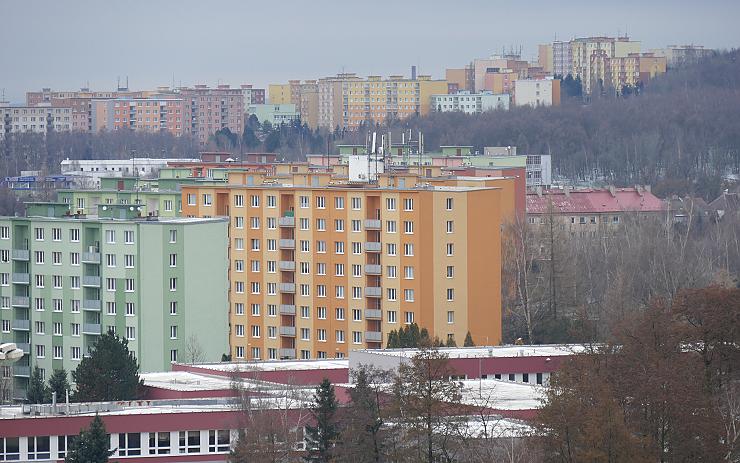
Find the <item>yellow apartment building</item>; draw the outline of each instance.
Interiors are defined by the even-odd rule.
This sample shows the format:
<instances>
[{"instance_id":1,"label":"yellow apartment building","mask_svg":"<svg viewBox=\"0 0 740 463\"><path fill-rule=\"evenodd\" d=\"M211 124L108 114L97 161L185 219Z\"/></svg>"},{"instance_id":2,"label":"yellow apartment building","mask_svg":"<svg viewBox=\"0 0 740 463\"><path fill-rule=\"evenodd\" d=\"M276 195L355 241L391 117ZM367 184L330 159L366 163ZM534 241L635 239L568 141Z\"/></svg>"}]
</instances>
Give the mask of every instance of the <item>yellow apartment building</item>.
<instances>
[{"instance_id":1,"label":"yellow apartment building","mask_svg":"<svg viewBox=\"0 0 740 463\"><path fill-rule=\"evenodd\" d=\"M501 235L502 210L507 210L502 189L468 179L458 183L451 179L431 183L410 174L383 174L375 184L352 184L326 173L309 173L306 166L285 166L272 178L248 172L230 174L228 186L182 186L183 214L192 217L230 216L230 346L234 360L344 357L353 349L385 347L388 333L413 322L443 340L454 338L460 345L469 331L477 344L501 342Z\"/></svg>"}]
</instances>

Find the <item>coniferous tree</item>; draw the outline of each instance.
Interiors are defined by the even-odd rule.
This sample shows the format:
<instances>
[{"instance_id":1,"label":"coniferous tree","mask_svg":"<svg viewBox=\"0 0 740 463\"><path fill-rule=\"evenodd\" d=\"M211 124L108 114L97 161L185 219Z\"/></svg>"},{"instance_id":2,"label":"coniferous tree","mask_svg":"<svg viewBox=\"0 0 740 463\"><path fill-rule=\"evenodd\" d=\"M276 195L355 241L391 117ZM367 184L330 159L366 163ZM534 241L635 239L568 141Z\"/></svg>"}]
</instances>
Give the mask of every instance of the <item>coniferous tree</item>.
<instances>
[{"instance_id":1,"label":"coniferous tree","mask_svg":"<svg viewBox=\"0 0 740 463\"><path fill-rule=\"evenodd\" d=\"M326 377L317 388L314 397L314 405L311 412L315 425L313 426L306 426L306 440L308 453L304 458L306 462L326 463L332 460L334 452L334 447L340 436L336 415L338 404L333 386Z\"/></svg>"},{"instance_id":2,"label":"coniferous tree","mask_svg":"<svg viewBox=\"0 0 740 463\"><path fill-rule=\"evenodd\" d=\"M399 338L398 333L396 330L392 330L388 335L387 348L396 348L400 347L399 344Z\"/></svg>"},{"instance_id":3,"label":"coniferous tree","mask_svg":"<svg viewBox=\"0 0 740 463\"><path fill-rule=\"evenodd\" d=\"M94 344L89 357L84 357L77 368L72 373L72 377L77 387L74 397L75 401L107 401L130 400L138 398L142 383L138 374L138 365L135 358L128 348L128 340L109 332L100 336Z\"/></svg>"},{"instance_id":4,"label":"coniferous tree","mask_svg":"<svg viewBox=\"0 0 740 463\"><path fill-rule=\"evenodd\" d=\"M474 347L475 345L470 332L468 331L465 338L464 343L464 347Z\"/></svg>"},{"instance_id":5,"label":"coniferous tree","mask_svg":"<svg viewBox=\"0 0 740 463\"><path fill-rule=\"evenodd\" d=\"M50 395L56 391L56 398L57 402L63 402L66 397L66 392L70 389L70 385L67 376L66 370L62 369L56 369L48 380L48 386Z\"/></svg>"},{"instance_id":6,"label":"coniferous tree","mask_svg":"<svg viewBox=\"0 0 740 463\"><path fill-rule=\"evenodd\" d=\"M378 384L383 382L383 372L376 370L371 367L362 365L351 372L353 379L354 387L349 391L350 401L347 406L343 422L342 441L338 448L336 460L357 463L378 463L385 460L385 433L383 429L384 424L381 407L381 392Z\"/></svg>"},{"instance_id":7,"label":"coniferous tree","mask_svg":"<svg viewBox=\"0 0 740 463\"><path fill-rule=\"evenodd\" d=\"M428 331L427 328L421 328L419 336L419 340L416 346L412 346L414 347L418 347L422 346L425 347L429 347L429 346L432 342Z\"/></svg>"},{"instance_id":8,"label":"coniferous tree","mask_svg":"<svg viewBox=\"0 0 740 463\"><path fill-rule=\"evenodd\" d=\"M29 383L27 391L27 399L30 404L41 404L49 402L50 394L49 388L45 385L42 377L40 368L37 365L33 370L29 379Z\"/></svg>"},{"instance_id":9,"label":"coniferous tree","mask_svg":"<svg viewBox=\"0 0 740 463\"><path fill-rule=\"evenodd\" d=\"M456 340L455 342L454 337L450 337L452 336L448 337L446 343L446 347L457 347Z\"/></svg>"},{"instance_id":10,"label":"coniferous tree","mask_svg":"<svg viewBox=\"0 0 740 463\"><path fill-rule=\"evenodd\" d=\"M69 447L67 455L65 459L65 463L105 463L109 461L109 457L115 452L109 450L110 440L106 432L105 425L100 417L96 414L88 429L82 429L77 439L73 440Z\"/></svg>"}]
</instances>

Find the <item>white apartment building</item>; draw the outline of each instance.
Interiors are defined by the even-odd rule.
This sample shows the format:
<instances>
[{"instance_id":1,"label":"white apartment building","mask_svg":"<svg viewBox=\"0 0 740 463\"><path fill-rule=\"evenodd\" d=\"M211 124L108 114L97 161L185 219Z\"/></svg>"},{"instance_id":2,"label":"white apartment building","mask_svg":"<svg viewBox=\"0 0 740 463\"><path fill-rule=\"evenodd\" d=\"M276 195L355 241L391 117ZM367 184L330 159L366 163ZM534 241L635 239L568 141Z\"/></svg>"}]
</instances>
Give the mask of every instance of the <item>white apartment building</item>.
<instances>
[{"instance_id":1,"label":"white apartment building","mask_svg":"<svg viewBox=\"0 0 740 463\"><path fill-rule=\"evenodd\" d=\"M50 131L66 132L71 130L72 124L72 109L68 107L37 106L33 107L25 106L11 106L6 103L0 102L0 121L2 121L2 130L0 130L0 141L11 134L18 133L31 133L44 134Z\"/></svg>"},{"instance_id":2,"label":"white apartment building","mask_svg":"<svg viewBox=\"0 0 740 463\"><path fill-rule=\"evenodd\" d=\"M466 91L462 91L456 94L436 94L431 96L431 112L461 112L469 114L476 114L497 109L508 110L510 105L510 94L496 94L489 92L471 93Z\"/></svg>"},{"instance_id":3,"label":"white apartment building","mask_svg":"<svg viewBox=\"0 0 740 463\"><path fill-rule=\"evenodd\" d=\"M151 158L118 159L85 160L71 159L66 159L61 162L61 171L62 175L78 176L83 184L85 179L94 186L99 186L101 177L127 177L131 176L146 177L153 177L157 175L160 169L167 167L168 162L199 162L199 159Z\"/></svg>"},{"instance_id":4,"label":"white apartment building","mask_svg":"<svg viewBox=\"0 0 740 463\"><path fill-rule=\"evenodd\" d=\"M533 107L558 105L560 102L560 80L549 78L547 79L531 79L517 80L514 82L515 86L515 106L531 106Z\"/></svg>"}]
</instances>

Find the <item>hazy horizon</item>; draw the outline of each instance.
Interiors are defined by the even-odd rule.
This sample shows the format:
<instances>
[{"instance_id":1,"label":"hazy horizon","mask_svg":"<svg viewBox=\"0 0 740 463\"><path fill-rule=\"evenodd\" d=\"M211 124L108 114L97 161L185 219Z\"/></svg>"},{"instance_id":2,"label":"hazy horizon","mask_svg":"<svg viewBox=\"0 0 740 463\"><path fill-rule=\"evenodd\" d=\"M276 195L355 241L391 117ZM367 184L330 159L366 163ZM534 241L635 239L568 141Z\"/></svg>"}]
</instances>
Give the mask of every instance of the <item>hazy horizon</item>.
<instances>
[{"instance_id":1,"label":"hazy horizon","mask_svg":"<svg viewBox=\"0 0 740 463\"><path fill-rule=\"evenodd\" d=\"M122 84L128 76L130 89L150 89L162 85L183 85L227 83L236 86L247 82L259 87L294 79L314 79L345 71L360 74L409 74L411 65L416 65L419 73L443 79L445 67L460 67L474 59L521 46L523 59L536 60L538 44L580 36L626 34L642 43L643 50L674 44L697 44L712 48L728 49L740 46L740 31L733 23L740 14L740 2L708 0L700 4L684 0L643 2L629 0L592 9L593 2L573 0L566 6L538 0L529 1L527 9L516 1L475 0L459 2L458 8L450 8L449 3L433 0L424 2L380 0L358 5L330 0L303 1L291 0L280 4L225 1L173 0L117 2L82 0L62 2L33 0L3 2L0 11L5 20L0 32L0 58L5 72L0 75L0 92L4 90L5 99L17 104L25 101L25 92L50 87L56 90L76 90L87 85L96 90L113 90L120 76Z\"/></svg>"}]
</instances>

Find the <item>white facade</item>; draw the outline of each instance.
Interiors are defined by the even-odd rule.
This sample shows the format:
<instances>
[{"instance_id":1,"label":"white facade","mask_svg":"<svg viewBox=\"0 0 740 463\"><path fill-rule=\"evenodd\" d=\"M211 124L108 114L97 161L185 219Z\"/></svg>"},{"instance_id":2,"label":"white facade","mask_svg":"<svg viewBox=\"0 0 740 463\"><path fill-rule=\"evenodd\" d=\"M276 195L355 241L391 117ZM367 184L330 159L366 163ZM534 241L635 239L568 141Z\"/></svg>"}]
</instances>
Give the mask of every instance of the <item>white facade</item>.
<instances>
[{"instance_id":1,"label":"white facade","mask_svg":"<svg viewBox=\"0 0 740 463\"><path fill-rule=\"evenodd\" d=\"M533 155L527 155L526 164L526 187L535 187L539 186L550 187L552 183L551 155Z\"/></svg>"},{"instance_id":2,"label":"white facade","mask_svg":"<svg viewBox=\"0 0 740 463\"><path fill-rule=\"evenodd\" d=\"M434 112L463 112L469 114L476 114L497 109L508 110L510 105L510 95L506 94L495 94L491 92L470 93L468 92L460 92L456 94L436 94L431 96L431 110Z\"/></svg>"},{"instance_id":3,"label":"white facade","mask_svg":"<svg viewBox=\"0 0 740 463\"><path fill-rule=\"evenodd\" d=\"M45 134L49 130L60 132L70 131L72 126L72 109L68 107L37 106L33 107L23 106L0 106L0 121L2 129L0 132L0 140L3 140L5 136L15 133L30 133Z\"/></svg>"},{"instance_id":4,"label":"white facade","mask_svg":"<svg viewBox=\"0 0 740 463\"><path fill-rule=\"evenodd\" d=\"M299 114L296 110L296 104L253 104L248 107L247 113L250 115L255 115L261 124L268 120L272 125L289 124L299 118Z\"/></svg>"},{"instance_id":5,"label":"white facade","mask_svg":"<svg viewBox=\"0 0 740 463\"><path fill-rule=\"evenodd\" d=\"M111 160L88 160L66 159L61 162L61 171L62 175L72 175L87 179L93 182L96 186L100 184L100 179L104 177L113 177L136 176L143 177L156 176L160 169L167 167L167 162L199 162L199 159L153 158L132 158L134 159Z\"/></svg>"},{"instance_id":6,"label":"white facade","mask_svg":"<svg viewBox=\"0 0 740 463\"><path fill-rule=\"evenodd\" d=\"M554 85L559 85L559 81L552 79L528 79L524 80L515 80L515 106L525 106L527 105L535 107L540 106L550 106L558 103L554 97Z\"/></svg>"}]
</instances>

